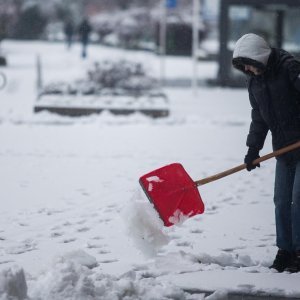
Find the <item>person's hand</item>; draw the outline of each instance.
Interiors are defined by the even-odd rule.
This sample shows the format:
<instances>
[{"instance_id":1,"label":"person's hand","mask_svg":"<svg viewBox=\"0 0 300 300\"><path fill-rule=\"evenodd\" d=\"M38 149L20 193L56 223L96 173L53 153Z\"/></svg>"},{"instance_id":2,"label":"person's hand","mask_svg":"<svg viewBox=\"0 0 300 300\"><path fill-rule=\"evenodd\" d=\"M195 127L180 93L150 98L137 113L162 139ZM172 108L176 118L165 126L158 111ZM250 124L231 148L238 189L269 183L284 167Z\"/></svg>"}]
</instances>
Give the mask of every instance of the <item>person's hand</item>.
<instances>
[{"instance_id":1,"label":"person's hand","mask_svg":"<svg viewBox=\"0 0 300 300\"><path fill-rule=\"evenodd\" d=\"M260 167L260 164L253 165L253 161L256 159L260 157L259 154L259 150L255 148L251 147L249 147L248 151L244 159L244 163L246 164L246 168L249 172L250 171L256 168L256 167Z\"/></svg>"}]
</instances>

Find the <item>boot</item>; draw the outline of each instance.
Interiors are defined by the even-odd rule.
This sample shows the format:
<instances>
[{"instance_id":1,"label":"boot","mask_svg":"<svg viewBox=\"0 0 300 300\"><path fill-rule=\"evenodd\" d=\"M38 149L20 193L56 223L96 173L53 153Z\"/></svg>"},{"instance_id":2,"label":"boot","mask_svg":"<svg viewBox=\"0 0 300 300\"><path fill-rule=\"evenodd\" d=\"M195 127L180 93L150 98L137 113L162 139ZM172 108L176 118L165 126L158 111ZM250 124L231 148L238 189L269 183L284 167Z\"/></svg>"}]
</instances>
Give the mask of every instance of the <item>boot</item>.
<instances>
[{"instance_id":1,"label":"boot","mask_svg":"<svg viewBox=\"0 0 300 300\"><path fill-rule=\"evenodd\" d=\"M272 269L274 269L281 273L281 272L285 271L288 267L290 267L293 260L293 253L290 252L285 250L279 249L273 263L270 267ZM300 260L299 261L300 263Z\"/></svg>"},{"instance_id":2,"label":"boot","mask_svg":"<svg viewBox=\"0 0 300 300\"><path fill-rule=\"evenodd\" d=\"M289 266L284 270L290 273L295 273L300 272L300 250L297 250L295 254L292 261L290 266Z\"/></svg>"}]
</instances>

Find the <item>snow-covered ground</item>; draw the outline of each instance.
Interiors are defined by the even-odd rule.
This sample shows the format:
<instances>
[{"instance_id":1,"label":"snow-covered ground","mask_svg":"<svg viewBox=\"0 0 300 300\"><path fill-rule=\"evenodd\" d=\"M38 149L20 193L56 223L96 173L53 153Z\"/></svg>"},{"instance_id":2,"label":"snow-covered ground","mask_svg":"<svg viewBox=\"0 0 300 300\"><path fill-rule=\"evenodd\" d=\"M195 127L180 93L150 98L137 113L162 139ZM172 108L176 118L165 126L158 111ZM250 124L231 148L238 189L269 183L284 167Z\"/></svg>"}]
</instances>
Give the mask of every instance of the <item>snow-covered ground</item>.
<instances>
[{"instance_id":1,"label":"snow-covered ground","mask_svg":"<svg viewBox=\"0 0 300 300\"><path fill-rule=\"evenodd\" d=\"M299 274L279 274L268 269L276 252L273 202L272 197L275 160L270 160L262 164L261 168L250 173L244 171L199 188L206 207L205 213L186 220L183 224L165 228L141 190L137 181L141 175L169 163L181 162L194 181L241 164L246 150L245 141L248 130L250 113L246 89L199 88L197 96L188 88L169 88L165 90L169 98L171 114L168 118L155 120L139 114L127 116L114 116L108 113L79 118L62 117L46 113L32 114L33 106L36 99L36 55L39 54L43 65L43 81L68 80L84 76L87 68L96 60L120 58L142 62L152 75L159 77L159 59L151 53L120 50L93 45L89 50L89 59L82 62L78 44L69 53L62 44L6 41L2 45L10 65L3 70L8 77L8 85L4 91L0 91L0 205L0 299L52 299L224 299L227 292L240 292L252 294L269 294L288 297L300 296ZM165 62L167 78L189 78L193 72L190 58L169 57ZM214 77L217 69L215 64L201 62L198 67L199 78ZM270 138L268 138L263 153L271 152ZM214 291L210 297L198 291Z\"/></svg>"}]
</instances>

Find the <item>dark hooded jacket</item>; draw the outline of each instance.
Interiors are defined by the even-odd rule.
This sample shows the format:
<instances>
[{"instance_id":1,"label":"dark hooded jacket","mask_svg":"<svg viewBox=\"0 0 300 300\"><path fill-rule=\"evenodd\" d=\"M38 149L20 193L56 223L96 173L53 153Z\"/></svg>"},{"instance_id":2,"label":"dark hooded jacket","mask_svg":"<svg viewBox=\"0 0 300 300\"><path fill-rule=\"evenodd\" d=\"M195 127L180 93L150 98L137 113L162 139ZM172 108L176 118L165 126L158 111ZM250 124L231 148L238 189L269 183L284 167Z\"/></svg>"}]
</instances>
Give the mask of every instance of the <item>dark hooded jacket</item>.
<instances>
[{"instance_id":1,"label":"dark hooded jacket","mask_svg":"<svg viewBox=\"0 0 300 300\"><path fill-rule=\"evenodd\" d=\"M280 49L270 48L262 38L253 34L249 34L244 36L237 42L233 58L233 64L237 69L244 70L243 64L249 64L259 68L264 72L260 75L249 75L248 86L249 97L252 108L252 119L249 132L246 143L248 147L256 148L258 150L262 149L267 134L270 129L272 136L273 149L276 150L300 140L300 62L295 59L292 55L285 51ZM295 150L277 158L291 162L300 160L300 150Z\"/></svg>"}]
</instances>

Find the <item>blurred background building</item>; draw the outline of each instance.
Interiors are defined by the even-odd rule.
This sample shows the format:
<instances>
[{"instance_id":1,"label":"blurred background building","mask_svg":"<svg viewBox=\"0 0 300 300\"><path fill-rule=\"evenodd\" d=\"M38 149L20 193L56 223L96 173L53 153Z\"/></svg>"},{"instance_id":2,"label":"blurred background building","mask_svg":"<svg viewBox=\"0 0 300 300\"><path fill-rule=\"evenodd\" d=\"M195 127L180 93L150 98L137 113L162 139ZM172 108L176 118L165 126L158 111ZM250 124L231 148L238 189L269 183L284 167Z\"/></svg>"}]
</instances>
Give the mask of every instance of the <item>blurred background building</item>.
<instances>
[{"instance_id":1,"label":"blurred background building","mask_svg":"<svg viewBox=\"0 0 300 300\"><path fill-rule=\"evenodd\" d=\"M168 5L168 0L62 0L0 0L0 43L4 38L17 39L41 39L51 41L64 41L66 23L71 22L74 30L74 40L78 39L77 34L78 25L84 18L88 18L93 28L90 38L91 42L130 49L142 49L159 53L159 31L162 13L161 5ZM199 20L199 60L215 60L219 66L218 75L214 83L220 85L242 86L241 76L231 68L231 58L234 45L237 39L242 35L249 32L258 33L265 37L272 46L281 47L299 56L300 51L300 0L199 0L200 5ZM166 17L166 54L191 56L192 50L193 0L174 0L167 10Z\"/></svg>"},{"instance_id":2,"label":"blurred background building","mask_svg":"<svg viewBox=\"0 0 300 300\"><path fill-rule=\"evenodd\" d=\"M77 26L84 17L88 17L93 25L94 32L92 38L94 42L101 42L109 44L133 48L136 47L153 48L155 43L157 24L160 18L160 11L161 1L157 0L149 0L145 1L135 0L66 0L62 1L54 0L45 1L41 0L0 0L0 37L20 39L43 39L55 41L64 39L64 25L69 19ZM184 44L185 41L179 43L177 39L185 39L185 34L177 34L175 27L178 26L183 28L183 32L189 34L189 30L192 20L191 16L192 10L192 1L180 0L176 0L176 6L168 11L168 24L170 30L169 41L169 52L176 54L175 45ZM205 36L210 27L210 23L215 22L217 17L218 0L208 1L200 0L202 4L201 17L201 35ZM188 51L183 53L188 55Z\"/></svg>"},{"instance_id":3,"label":"blurred background building","mask_svg":"<svg viewBox=\"0 0 300 300\"><path fill-rule=\"evenodd\" d=\"M218 84L225 86L229 85L234 86L241 86L243 83L240 73L232 68L231 63L232 55L235 43L242 35L250 32L255 33L264 37L272 47L282 48L290 52L300 58L300 0L245 0L241 1L235 0L220 0L220 7L219 32L219 65Z\"/></svg>"}]
</instances>

